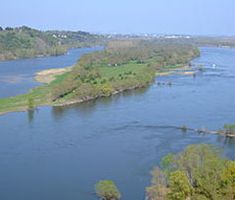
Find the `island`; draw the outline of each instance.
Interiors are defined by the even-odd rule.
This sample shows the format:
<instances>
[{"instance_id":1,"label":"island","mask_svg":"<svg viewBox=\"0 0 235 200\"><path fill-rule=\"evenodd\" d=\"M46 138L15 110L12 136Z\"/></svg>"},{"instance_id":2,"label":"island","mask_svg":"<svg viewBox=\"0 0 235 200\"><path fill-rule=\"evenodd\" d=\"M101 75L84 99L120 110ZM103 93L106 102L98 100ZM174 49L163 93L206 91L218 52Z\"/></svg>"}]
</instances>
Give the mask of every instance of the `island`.
<instances>
[{"instance_id":1,"label":"island","mask_svg":"<svg viewBox=\"0 0 235 200\"><path fill-rule=\"evenodd\" d=\"M139 88L146 87L152 83L157 75L166 74L176 69L183 68L194 58L200 55L199 49L195 45L179 43L176 41L167 42L159 40L127 39L120 39L109 41L104 50L92 53L82 56L78 63L68 70L63 73L59 70L60 74L52 78L53 81L46 83L42 86L32 89L29 93L13 97L0 99L0 113L3 113L15 111L25 111L42 105L61 106L88 101L90 100L113 95L124 91Z\"/></svg>"}]
</instances>

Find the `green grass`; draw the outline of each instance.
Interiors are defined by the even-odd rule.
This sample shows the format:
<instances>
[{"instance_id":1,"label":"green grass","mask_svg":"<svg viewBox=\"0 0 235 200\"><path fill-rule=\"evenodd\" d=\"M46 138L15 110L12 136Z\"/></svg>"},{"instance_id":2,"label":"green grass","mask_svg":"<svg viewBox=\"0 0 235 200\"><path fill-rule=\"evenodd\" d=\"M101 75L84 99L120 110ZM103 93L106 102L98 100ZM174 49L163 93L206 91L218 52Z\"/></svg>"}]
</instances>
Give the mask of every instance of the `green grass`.
<instances>
[{"instance_id":1,"label":"green grass","mask_svg":"<svg viewBox=\"0 0 235 200\"><path fill-rule=\"evenodd\" d=\"M48 103L50 88L46 85L31 90L29 93L12 97L0 99L0 113L2 113L14 111L23 111L28 109L28 101L29 99L33 99L34 100L35 106L44 105Z\"/></svg>"},{"instance_id":2,"label":"green grass","mask_svg":"<svg viewBox=\"0 0 235 200\"><path fill-rule=\"evenodd\" d=\"M146 64L139 64L129 63L131 64L126 64L115 67L101 67L99 70L101 75L106 78L108 79L112 77L116 77L120 75L120 74L124 75L133 74L131 73L136 73L136 74L141 72L142 70L146 69Z\"/></svg>"},{"instance_id":3,"label":"green grass","mask_svg":"<svg viewBox=\"0 0 235 200\"><path fill-rule=\"evenodd\" d=\"M225 123L224 128L228 130L232 130L235 131L235 124L226 124Z\"/></svg>"}]
</instances>

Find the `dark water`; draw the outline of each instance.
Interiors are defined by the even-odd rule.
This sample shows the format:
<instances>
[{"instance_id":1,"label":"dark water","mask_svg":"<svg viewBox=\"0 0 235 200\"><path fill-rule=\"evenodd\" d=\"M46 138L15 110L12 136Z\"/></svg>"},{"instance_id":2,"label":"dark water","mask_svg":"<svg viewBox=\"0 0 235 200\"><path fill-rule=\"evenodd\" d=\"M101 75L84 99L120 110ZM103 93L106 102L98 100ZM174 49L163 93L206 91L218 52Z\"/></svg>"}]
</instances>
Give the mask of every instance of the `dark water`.
<instances>
[{"instance_id":1,"label":"dark water","mask_svg":"<svg viewBox=\"0 0 235 200\"><path fill-rule=\"evenodd\" d=\"M95 200L94 191L94 184L101 179L111 179L115 181L122 193L123 200L144 200L144 188L150 183L149 170L155 165L159 163L160 158L170 152L178 152L190 144L201 143L215 144L223 148L226 156L235 159L235 140L215 135L199 135L192 132L184 133L170 126L180 126L184 124L190 127L197 128L206 127L212 129L217 129L223 127L224 123L235 123L235 99L235 49L201 48L201 58L196 59L193 63L205 65L205 71L197 74L195 78L188 76L171 76L158 78L162 81L172 81L172 87L154 84L147 89L130 92L110 98L106 98L84 104L62 108L55 108L45 107L34 113L12 113L0 117L0 199L7 200ZM212 64L217 64L214 70Z\"/></svg>"},{"instance_id":2,"label":"dark water","mask_svg":"<svg viewBox=\"0 0 235 200\"><path fill-rule=\"evenodd\" d=\"M0 98L2 98L10 96L14 96L20 94L25 93L33 87L39 86L40 84L34 80L35 73L42 70L53 68L61 68L70 66L76 63L76 62L80 57L82 55L94 51L102 49L102 47L95 47L93 48L83 48L73 49L69 50L67 54L61 56L47 57L34 58L0 62Z\"/></svg>"}]
</instances>

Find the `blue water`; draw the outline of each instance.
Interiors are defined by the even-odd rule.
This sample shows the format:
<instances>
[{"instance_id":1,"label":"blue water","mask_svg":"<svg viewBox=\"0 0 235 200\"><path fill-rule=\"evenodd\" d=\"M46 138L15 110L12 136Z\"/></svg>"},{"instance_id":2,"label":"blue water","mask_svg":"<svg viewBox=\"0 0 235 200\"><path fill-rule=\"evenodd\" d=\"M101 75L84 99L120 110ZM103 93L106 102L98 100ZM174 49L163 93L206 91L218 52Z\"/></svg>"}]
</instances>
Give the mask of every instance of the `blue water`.
<instances>
[{"instance_id":1,"label":"blue water","mask_svg":"<svg viewBox=\"0 0 235 200\"><path fill-rule=\"evenodd\" d=\"M184 124L193 128L199 128L206 127L213 130L220 128L226 123L235 123L235 99L235 49L209 48L201 48L201 57L192 61L196 65L201 64L205 65L205 71L197 73L197 77L176 75L158 78L158 81L172 81L172 86L159 86L156 82L148 88L125 93L115 96L77 105L59 108L43 107L33 113L11 113L0 117L0 199L7 200L69 200L95 200L94 189L94 184L101 179L113 179L122 193L122 200L143 200L145 187L150 184L150 178L149 171L158 164L162 156L170 152L177 152L183 149L189 144L206 143L217 145L224 149L225 155L235 160L235 140L216 135L202 135L192 132L184 133L170 126L180 126ZM212 64L216 64L215 69Z\"/></svg>"},{"instance_id":2,"label":"blue water","mask_svg":"<svg viewBox=\"0 0 235 200\"><path fill-rule=\"evenodd\" d=\"M40 83L36 82L34 79L36 72L47 69L54 68L59 68L68 67L76 63L77 60L84 54L102 49L102 47L96 47L92 48L83 48L73 49L69 50L67 54L59 56L45 57L26 59L7 61L0 62L0 98L18 95L26 92L32 88L40 85Z\"/></svg>"}]
</instances>

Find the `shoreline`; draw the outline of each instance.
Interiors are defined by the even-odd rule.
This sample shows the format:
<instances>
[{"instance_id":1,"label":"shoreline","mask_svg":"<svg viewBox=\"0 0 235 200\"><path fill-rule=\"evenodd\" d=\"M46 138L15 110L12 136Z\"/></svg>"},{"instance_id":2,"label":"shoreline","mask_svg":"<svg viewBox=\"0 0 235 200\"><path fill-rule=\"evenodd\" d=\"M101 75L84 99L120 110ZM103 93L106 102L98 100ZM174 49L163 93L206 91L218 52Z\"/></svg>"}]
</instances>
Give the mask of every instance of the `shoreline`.
<instances>
[{"instance_id":1,"label":"shoreline","mask_svg":"<svg viewBox=\"0 0 235 200\"><path fill-rule=\"evenodd\" d=\"M104 97L110 97L114 95L119 94L126 91L136 90L138 89L145 88L151 85L151 83L149 83L145 85L138 85L127 88L120 90L113 91L112 94L111 94L107 96L93 96L95 97L88 96L81 99L79 99L68 101L65 102L52 105L52 106L59 107L67 106L77 104L86 102L90 101ZM156 72L154 79L153 81L152 79L152 83L155 82L156 77L167 76L174 74L182 75L186 76L193 75L196 73L196 70L192 69L189 65L185 65L187 66L184 66L172 69L168 69L168 71L162 72Z\"/></svg>"},{"instance_id":2,"label":"shoreline","mask_svg":"<svg viewBox=\"0 0 235 200\"><path fill-rule=\"evenodd\" d=\"M187 65L185 66L169 69L165 70L167 71L162 71L156 72L156 73L153 80L145 85L137 85L126 88L121 90L117 90L113 91L110 95L94 96L86 96L82 98L70 100L62 102L53 103L44 103L40 105L35 106L35 108L44 106L48 106L61 107L66 106L83 103L101 98L106 97L110 97L114 95L119 94L126 91L136 90L142 88L148 87L149 86L154 82L157 77L166 76L173 75L171 74L186 75L184 76L192 75L196 73L196 70L193 69ZM71 67L60 68L48 69L40 71L36 73L34 79L39 82L41 83L48 84L55 80L57 76L63 75L71 70L73 66L69 66ZM6 111L7 112L0 112L0 116L10 113L15 112L27 112L29 108L25 107L19 108L18 109Z\"/></svg>"},{"instance_id":3,"label":"shoreline","mask_svg":"<svg viewBox=\"0 0 235 200\"><path fill-rule=\"evenodd\" d=\"M99 99L105 97L110 97L115 95L120 94L126 91L130 91L139 89L148 87L150 84L150 83L146 85L138 85L130 87L125 89L113 91L112 94L108 95L96 96L87 96L81 99L81 98L79 99L68 101L65 102L52 105L52 106L56 107L60 107L72 105L77 104L83 103L94 100Z\"/></svg>"},{"instance_id":4,"label":"shoreline","mask_svg":"<svg viewBox=\"0 0 235 200\"><path fill-rule=\"evenodd\" d=\"M71 67L59 68L53 68L40 71L35 74L34 79L36 81L40 83L49 83L55 80L57 76L58 76L71 71L73 66L69 66Z\"/></svg>"}]
</instances>

